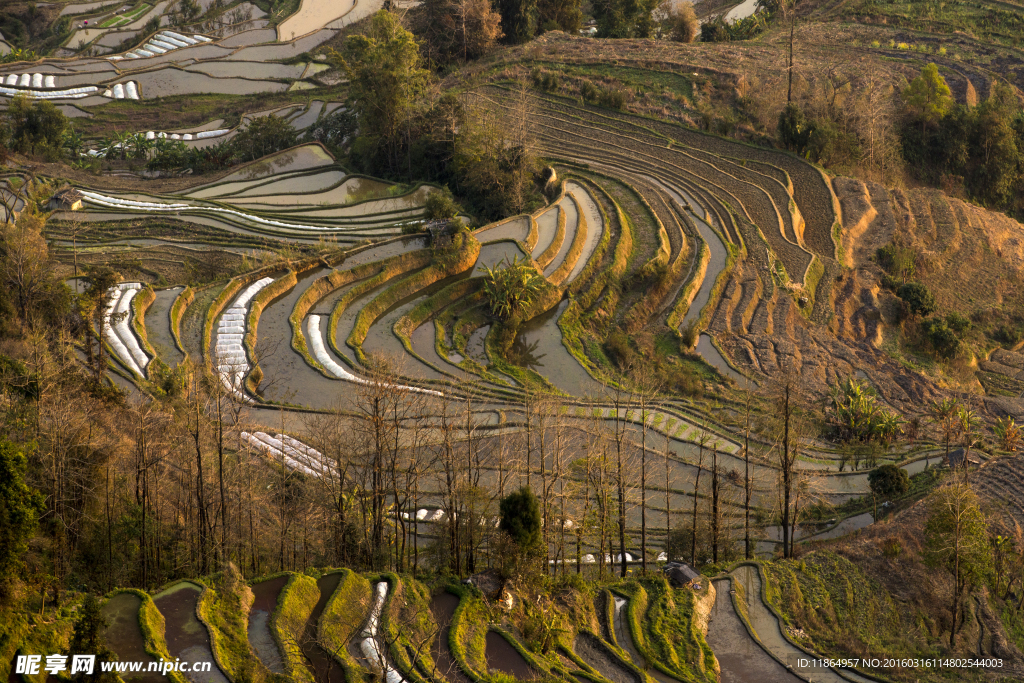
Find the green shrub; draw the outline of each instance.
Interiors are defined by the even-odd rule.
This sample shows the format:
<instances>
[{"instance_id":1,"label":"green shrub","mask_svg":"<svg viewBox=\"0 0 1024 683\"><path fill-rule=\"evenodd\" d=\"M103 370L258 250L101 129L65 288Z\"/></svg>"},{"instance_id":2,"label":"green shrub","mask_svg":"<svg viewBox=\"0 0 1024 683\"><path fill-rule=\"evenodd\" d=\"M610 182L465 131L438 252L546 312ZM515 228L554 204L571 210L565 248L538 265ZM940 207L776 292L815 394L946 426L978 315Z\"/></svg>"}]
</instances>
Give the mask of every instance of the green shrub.
<instances>
[{"instance_id":1,"label":"green shrub","mask_svg":"<svg viewBox=\"0 0 1024 683\"><path fill-rule=\"evenodd\" d=\"M546 92L552 92L558 89L560 84L559 78L555 73L535 67L531 72L531 79L534 86Z\"/></svg>"},{"instance_id":2,"label":"green shrub","mask_svg":"<svg viewBox=\"0 0 1024 683\"><path fill-rule=\"evenodd\" d=\"M906 494L910 486L909 476L906 471L892 464L884 464L868 473L869 488L874 495L886 500L893 500Z\"/></svg>"},{"instance_id":3,"label":"green shrub","mask_svg":"<svg viewBox=\"0 0 1024 683\"><path fill-rule=\"evenodd\" d=\"M499 319L508 321L520 314L529 307L535 299L543 284L543 279L529 262L515 257L512 262L503 261L493 268L486 267L484 287L491 311Z\"/></svg>"},{"instance_id":4,"label":"green shrub","mask_svg":"<svg viewBox=\"0 0 1024 683\"><path fill-rule=\"evenodd\" d=\"M876 260L886 272L905 283L913 278L916 273L916 264L917 252L909 247L902 247L890 243L876 250Z\"/></svg>"},{"instance_id":5,"label":"green shrub","mask_svg":"<svg viewBox=\"0 0 1024 683\"><path fill-rule=\"evenodd\" d=\"M917 282L912 282L901 285L896 292L898 297L903 300L910 312L915 315L925 316L930 314L936 310L936 303L934 297L924 284Z\"/></svg>"},{"instance_id":6,"label":"green shrub","mask_svg":"<svg viewBox=\"0 0 1024 683\"><path fill-rule=\"evenodd\" d=\"M1013 346L1020 342L1024 335L1024 330L1018 325L1003 323L998 326L991 334L992 338L1004 345L1009 346Z\"/></svg>"},{"instance_id":7,"label":"green shrub","mask_svg":"<svg viewBox=\"0 0 1024 683\"><path fill-rule=\"evenodd\" d=\"M445 220L454 218L459 213L461 209L448 188L444 187L441 191L434 191L429 194L424 205L425 217L430 220Z\"/></svg>"},{"instance_id":8,"label":"green shrub","mask_svg":"<svg viewBox=\"0 0 1024 683\"><path fill-rule=\"evenodd\" d=\"M962 340L955 330L949 324L946 318L935 317L921 321L921 329L929 343L938 355L945 358L952 358L959 354L962 344Z\"/></svg>"},{"instance_id":9,"label":"green shrub","mask_svg":"<svg viewBox=\"0 0 1024 683\"><path fill-rule=\"evenodd\" d=\"M610 329L607 339L604 344L604 349L609 358L622 370L634 364L638 354L632 348L629 337L624 331L617 327Z\"/></svg>"}]
</instances>

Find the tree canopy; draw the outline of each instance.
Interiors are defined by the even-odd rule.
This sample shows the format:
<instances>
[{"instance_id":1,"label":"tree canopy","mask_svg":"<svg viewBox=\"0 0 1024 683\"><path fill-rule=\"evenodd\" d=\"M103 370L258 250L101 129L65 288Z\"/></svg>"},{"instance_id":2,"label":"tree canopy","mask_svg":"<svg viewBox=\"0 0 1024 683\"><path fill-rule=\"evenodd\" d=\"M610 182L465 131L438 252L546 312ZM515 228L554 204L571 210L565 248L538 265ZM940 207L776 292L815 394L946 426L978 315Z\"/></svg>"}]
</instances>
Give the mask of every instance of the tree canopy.
<instances>
[{"instance_id":1,"label":"tree canopy","mask_svg":"<svg viewBox=\"0 0 1024 683\"><path fill-rule=\"evenodd\" d=\"M67 117L49 100L38 100L32 101L22 95L13 98L8 106L6 114L6 126L9 130L9 140L8 144L13 151L26 154L41 154L49 156L59 156L63 139L69 126Z\"/></svg>"},{"instance_id":2,"label":"tree canopy","mask_svg":"<svg viewBox=\"0 0 1024 683\"><path fill-rule=\"evenodd\" d=\"M942 569L949 573L953 581L953 599L950 605L952 624L950 631L950 648L954 645L962 596L967 589L981 582L991 569L992 561L987 522L976 495L966 482L958 476L949 484L936 491L931 498L928 518L925 527L925 545L924 560L929 567Z\"/></svg>"},{"instance_id":3,"label":"tree canopy","mask_svg":"<svg viewBox=\"0 0 1024 683\"><path fill-rule=\"evenodd\" d=\"M384 153L386 167L393 171L398 167L403 134L407 130L416 109L417 101L423 96L429 83L429 72L423 68L419 48L413 35L401 26L398 18L386 10L380 10L371 18L369 32L347 37L342 54L332 50L329 54L330 59L347 73L350 81L350 99L358 115L361 152L369 154Z\"/></svg>"},{"instance_id":4,"label":"tree canopy","mask_svg":"<svg viewBox=\"0 0 1024 683\"><path fill-rule=\"evenodd\" d=\"M27 543L35 531L38 515L43 511L43 500L41 495L25 483L27 460L23 451L7 440L1 440L0 445L0 586L6 583L17 571L21 563L21 558L27 550ZM0 590L0 601L4 597Z\"/></svg>"},{"instance_id":5,"label":"tree canopy","mask_svg":"<svg viewBox=\"0 0 1024 683\"><path fill-rule=\"evenodd\" d=\"M913 80L903 92L903 98L908 107L915 111L920 119L926 123L935 124L950 110L954 103L950 89L934 63L929 63L922 70L921 74Z\"/></svg>"},{"instance_id":6,"label":"tree canopy","mask_svg":"<svg viewBox=\"0 0 1024 683\"><path fill-rule=\"evenodd\" d=\"M430 61L436 65L441 65L478 58L487 52L503 34L500 15L492 8L490 0L425 0L424 5L424 20L416 32L425 38L424 48Z\"/></svg>"},{"instance_id":7,"label":"tree canopy","mask_svg":"<svg viewBox=\"0 0 1024 683\"><path fill-rule=\"evenodd\" d=\"M532 549L540 542L541 524L541 514L537 498L530 488L523 487L504 497L500 502L500 519L499 528L508 534L523 552Z\"/></svg>"},{"instance_id":8,"label":"tree canopy","mask_svg":"<svg viewBox=\"0 0 1024 683\"><path fill-rule=\"evenodd\" d=\"M254 118L234 139L233 144L241 155L248 160L255 160L267 155L295 145L297 138L296 130L283 118L271 115Z\"/></svg>"},{"instance_id":9,"label":"tree canopy","mask_svg":"<svg viewBox=\"0 0 1024 683\"><path fill-rule=\"evenodd\" d=\"M892 500L905 494L909 489L909 476L906 471L892 464L884 464L868 473L869 486L873 494L885 500Z\"/></svg>"}]
</instances>

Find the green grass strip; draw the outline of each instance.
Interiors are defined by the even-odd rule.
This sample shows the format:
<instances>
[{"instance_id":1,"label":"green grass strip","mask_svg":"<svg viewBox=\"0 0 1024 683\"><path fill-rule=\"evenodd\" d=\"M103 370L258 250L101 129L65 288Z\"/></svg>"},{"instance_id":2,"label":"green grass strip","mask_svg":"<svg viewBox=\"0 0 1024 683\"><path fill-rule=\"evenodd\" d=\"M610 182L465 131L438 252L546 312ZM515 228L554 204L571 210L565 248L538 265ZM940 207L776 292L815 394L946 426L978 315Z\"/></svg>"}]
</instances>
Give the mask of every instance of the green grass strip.
<instances>
[{"instance_id":1,"label":"green grass strip","mask_svg":"<svg viewBox=\"0 0 1024 683\"><path fill-rule=\"evenodd\" d=\"M138 615L138 620L142 633L145 652L156 660L173 661L174 658L170 656L165 637L165 619L149 594L142 590L126 588L116 590L108 595L108 598L121 593L129 593L140 598L141 603ZM175 683L189 683L180 672L168 671L167 676Z\"/></svg>"},{"instance_id":2,"label":"green grass strip","mask_svg":"<svg viewBox=\"0 0 1024 683\"><path fill-rule=\"evenodd\" d=\"M567 215L561 206L557 205L550 210L556 211L557 215L556 220L556 232L550 245L535 259L538 266L542 269L547 267L554 259L560 250L565 238Z\"/></svg>"},{"instance_id":3,"label":"green grass strip","mask_svg":"<svg viewBox=\"0 0 1024 683\"><path fill-rule=\"evenodd\" d=\"M370 582L362 576L348 569L340 571L342 577L335 591L326 604L318 625L318 637L322 645L344 669L346 681L362 680L368 672L353 659L348 650L348 644L359 632L368 614L372 601L372 593Z\"/></svg>"},{"instance_id":4,"label":"green grass strip","mask_svg":"<svg viewBox=\"0 0 1024 683\"><path fill-rule=\"evenodd\" d=\"M430 250L419 250L397 255L381 261L368 263L346 270L335 270L328 274L319 278L306 289L296 302L288 320L292 329L291 345L306 361L309 365L327 376L326 372L319 362L310 355L302 328L302 324L309 311L320 301L331 293L342 287L370 276L375 272L380 276L387 273L397 274L413 267L422 267L430 261ZM330 318L330 336L333 338L337 320L334 313L340 314L336 306Z\"/></svg>"},{"instance_id":5,"label":"green grass strip","mask_svg":"<svg viewBox=\"0 0 1024 683\"><path fill-rule=\"evenodd\" d=\"M392 306L403 299L447 277L453 276L471 269L476 263L480 250L480 243L469 231L458 233L453 239L462 241L454 245L455 251L441 258L435 258L429 266L397 282L366 304L360 312L352 331L346 342L353 350L360 363L367 363L362 350L362 344L371 325Z\"/></svg>"},{"instance_id":6,"label":"green grass strip","mask_svg":"<svg viewBox=\"0 0 1024 683\"><path fill-rule=\"evenodd\" d=\"M305 626L319 599L320 591L314 579L302 574L293 574L279 595L276 608L270 618L269 626L281 652L284 666L287 676L296 683L316 683L306 664L300 645L304 637Z\"/></svg>"},{"instance_id":7,"label":"green grass strip","mask_svg":"<svg viewBox=\"0 0 1024 683\"><path fill-rule=\"evenodd\" d=\"M490 683L486 655L486 642L487 624L489 620L487 607L473 588L456 583L452 583L447 586L447 590L460 598L459 603L454 612L450 626L448 644L451 655L464 674L476 683Z\"/></svg>"}]
</instances>

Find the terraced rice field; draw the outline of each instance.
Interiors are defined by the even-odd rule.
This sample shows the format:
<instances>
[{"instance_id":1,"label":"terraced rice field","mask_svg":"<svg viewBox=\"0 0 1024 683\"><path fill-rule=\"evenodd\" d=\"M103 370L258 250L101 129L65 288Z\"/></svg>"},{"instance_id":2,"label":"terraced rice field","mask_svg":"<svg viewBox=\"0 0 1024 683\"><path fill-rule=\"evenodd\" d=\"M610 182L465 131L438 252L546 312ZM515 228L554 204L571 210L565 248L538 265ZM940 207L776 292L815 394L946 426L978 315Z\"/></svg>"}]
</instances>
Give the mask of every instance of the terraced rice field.
<instances>
[{"instance_id":1,"label":"terraced rice field","mask_svg":"<svg viewBox=\"0 0 1024 683\"><path fill-rule=\"evenodd\" d=\"M188 226L196 241L174 247L199 251L213 242L234 258L214 286L197 289L175 319L176 289L156 289L143 317L132 319L131 295L113 304L108 339L126 387L128 374L142 387L153 355L173 368L187 357L216 370L227 393L261 417L245 434L245 447L306 476L321 477L331 470L310 445L299 410L353 409L371 384L374 360L385 358L397 369L396 388L425 401L474 401L474 420L489 438L522 435L526 392L549 391L565 403L565 421L629 422L626 432L633 446L641 441L640 417L633 408L614 409L617 375L601 346L608 329L616 327L677 346L692 331L702 376L724 388L740 386L799 363L809 326L831 318L839 200L820 170L789 154L741 144L662 122L538 93L534 132L542 153L562 182L537 211L476 229L458 254L459 264L442 267L424 236L401 237L403 231L421 229L431 185L402 186L349 173L319 144L304 144L197 183L164 184L174 190L132 193L84 183L85 210L76 215L99 235L89 246L106 246L127 226L161 225L160 235L138 237L130 246L162 249L179 226ZM142 99L171 94L272 92L308 86L326 67L317 47L335 36L335 27L375 9L379 2L333 4L304 0L295 14L270 27L214 32L161 29L125 53L0 67L5 89L41 92L94 87L74 102L83 114L133 90ZM674 509L691 500L703 422L727 472L742 472L741 445L725 413L691 401L660 395L648 415L646 437L668 443ZM490 315L483 293L485 268L522 258L546 280L545 294L513 335ZM838 473L837 455L818 443L798 465L822 479L823 496L838 501L868 490L864 474ZM305 131L342 105L320 99L272 101L242 115L241 122L272 113ZM212 114L194 126L142 131L199 145L235 134L226 114ZM508 90L493 84L471 94L483 106L507 109ZM757 500L766 511L774 504L763 495L775 469L757 464ZM293 246L306 249L271 267L259 268L260 259ZM901 462L910 473L924 468L920 459ZM179 250L172 258L194 268ZM110 12L99 6L81 12Z\"/></svg>"},{"instance_id":2,"label":"terraced rice field","mask_svg":"<svg viewBox=\"0 0 1024 683\"><path fill-rule=\"evenodd\" d=\"M136 661L148 664L156 661L146 650L145 641L139 621L139 612L142 607L142 601L139 596L129 592L119 592L108 599L101 609L101 613L106 622L106 627L102 635L104 641L121 661ZM163 679L162 675L156 672L143 671L133 674L122 674L125 681L137 681L143 683L155 683Z\"/></svg>"},{"instance_id":3,"label":"terraced rice field","mask_svg":"<svg viewBox=\"0 0 1024 683\"><path fill-rule=\"evenodd\" d=\"M270 630L269 621L277 605L278 596L288 580L287 574L255 584L252 588L254 600L249 612L248 627L247 631L249 644L263 665L273 673L284 675L286 672L279 647Z\"/></svg>"},{"instance_id":4,"label":"terraced rice field","mask_svg":"<svg viewBox=\"0 0 1024 683\"><path fill-rule=\"evenodd\" d=\"M165 619L167 646L171 656L192 662L214 662L214 658L207 629L198 619L196 609L202 590L198 585L187 581L182 581L167 588L154 596L154 602ZM188 672L188 678L195 683L228 683L228 679L214 663L209 672Z\"/></svg>"},{"instance_id":5,"label":"terraced rice field","mask_svg":"<svg viewBox=\"0 0 1024 683\"><path fill-rule=\"evenodd\" d=\"M198 354L219 365L237 399L259 406L290 405L316 409L352 406L358 395L351 387L365 382L367 359L376 355L397 359L404 388L430 397L463 396L470 390L487 400L480 408L482 426L500 411L517 423L515 405L523 386L496 367L485 347L493 327L473 314L478 282L486 268L517 258L529 259L562 296L594 290L599 298L611 292L599 279L613 272L620 277L648 262L662 261L678 280L663 291L664 302L647 313L650 319L673 320L680 327L693 321L709 326L696 348L723 376L741 384L747 380L714 344L714 311L720 311L730 289L722 286L730 265L746 248L734 212L700 185L655 175L655 166L636 173L603 163L588 170L568 165L562 171L571 175L561 194L539 212L475 231L480 251L459 273L408 290L406 283L423 279L432 266L422 238L402 238L346 252L297 271L237 279L232 294L215 315L211 348ZM118 199L134 212L143 209L203 212L232 206L253 216L270 217L276 202L292 196L300 206L288 213L301 213L306 194L293 194L301 187L312 197L356 198L358 203L338 205L339 210L392 200L362 198L386 189L363 178L351 179L308 145L291 154L245 168L173 198L122 194ZM610 390L592 366L582 363L560 325L572 298L557 299L521 328L508 358L565 395L606 400ZM650 434L669 438L674 484L673 507L680 509L690 494L698 455L699 415L664 404L649 417ZM322 477L323 466L288 451L280 434L260 432L245 435L249 447L298 472ZM742 289L748 310L796 306L771 275L768 288ZM712 421L713 440L725 471L743 471L739 444ZM837 501L868 490L864 474L827 475L827 494ZM634 444L640 441L636 411L620 410ZM452 349L453 324L468 325L461 347ZM801 462L801 467L819 471L836 464L823 454L821 461ZM409 316L423 309L428 315L408 332ZM774 470L756 464L755 477L768 481ZM661 230L656 242L640 234L645 225ZM616 419L606 403L599 408L602 420ZM258 363L261 378L251 386L246 381ZM304 454L301 433L292 432L298 448ZM912 472L924 466L918 461L904 465ZM789 224L779 219L780 240ZM358 220L356 213L335 220ZM624 206L647 214L626 213ZM773 299L757 298L771 290ZM210 317L201 307L197 316ZM455 292L438 300L440 292Z\"/></svg>"}]
</instances>

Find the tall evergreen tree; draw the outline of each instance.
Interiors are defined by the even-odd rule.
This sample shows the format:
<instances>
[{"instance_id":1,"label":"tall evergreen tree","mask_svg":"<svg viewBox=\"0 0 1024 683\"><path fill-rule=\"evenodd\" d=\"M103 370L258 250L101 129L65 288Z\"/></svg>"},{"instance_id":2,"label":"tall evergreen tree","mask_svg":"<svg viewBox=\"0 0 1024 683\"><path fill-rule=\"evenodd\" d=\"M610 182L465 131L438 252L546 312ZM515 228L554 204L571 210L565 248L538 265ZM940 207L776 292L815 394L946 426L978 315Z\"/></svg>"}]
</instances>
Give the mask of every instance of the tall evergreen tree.
<instances>
[{"instance_id":1,"label":"tall evergreen tree","mask_svg":"<svg viewBox=\"0 0 1024 683\"><path fill-rule=\"evenodd\" d=\"M537 8L537 0L498 0L497 7L501 17L501 26L504 36L504 42L511 44L519 44L527 42L533 37L535 29L535 16Z\"/></svg>"},{"instance_id":2,"label":"tall evergreen tree","mask_svg":"<svg viewBox=\"0 0 1024 683\"><path fill-rule=\"evenodd\" d=\"M4 440L0 442L0 604L5 603L10 582L17 576L28 542L36 528L38 516L43 511L43 499L40 493L28 486L24 480L27 464L25 454L11 442Z\"/></svg>"}]
</instances>

